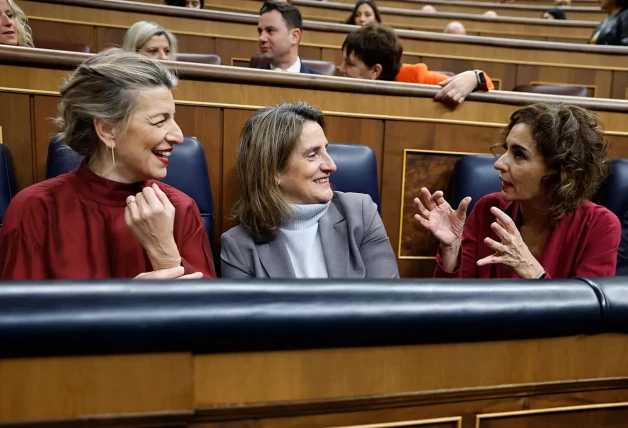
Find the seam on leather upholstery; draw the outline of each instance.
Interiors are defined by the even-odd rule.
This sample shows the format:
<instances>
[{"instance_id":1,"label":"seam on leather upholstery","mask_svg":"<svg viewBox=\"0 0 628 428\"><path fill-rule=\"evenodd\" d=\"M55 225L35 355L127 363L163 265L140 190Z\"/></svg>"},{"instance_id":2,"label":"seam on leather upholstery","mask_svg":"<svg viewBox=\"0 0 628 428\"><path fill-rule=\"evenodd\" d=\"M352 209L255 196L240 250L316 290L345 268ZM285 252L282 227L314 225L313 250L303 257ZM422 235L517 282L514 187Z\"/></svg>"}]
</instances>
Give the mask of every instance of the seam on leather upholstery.
<instances>
[{"instance_id":1,"label":"seam on leather upholstery","mask_svg":"<svg viewBox=\"0 0 628 428\"><path fill-rule=\"evenodd\" d=\"M605 295L603 289L596 283L589 278L581 277L575 277L572 279L577 279L582 281L588 284L593 290L597 297L600 304L601 315L603 319L608 309L609 305L608 300Z\"/></svg>"}]
</instances>

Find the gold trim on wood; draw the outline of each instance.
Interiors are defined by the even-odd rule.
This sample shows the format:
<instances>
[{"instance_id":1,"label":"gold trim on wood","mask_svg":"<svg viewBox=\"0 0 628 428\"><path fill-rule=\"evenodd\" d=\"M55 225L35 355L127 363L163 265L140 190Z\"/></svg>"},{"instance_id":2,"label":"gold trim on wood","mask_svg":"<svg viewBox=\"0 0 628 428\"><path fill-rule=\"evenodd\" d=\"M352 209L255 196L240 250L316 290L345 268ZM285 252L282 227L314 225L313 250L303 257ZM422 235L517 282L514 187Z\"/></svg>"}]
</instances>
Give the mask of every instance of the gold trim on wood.
<instances>
[{"instance_id":1,"label":"gold trim on wood","mask_svg":"<svg viewBox=\"0 0 628 428\"><path fill-rule=\"evenodd\" d=\"M476 415L476 428L480 428L480 424L483 419L492 419L512 417L516 416L555 413L559 413L577 411L609 408L628 407L628 402L623 402L619 403L610 403L563 407L549 408L530 410L526 410L507 412L493 413Z\"/></svg>"},{"instance_id":2,"label":"gold trim on wood","mask_svg":"<svg viewBox=\"0 0 628 428\"><path fill-rule=\"evenodd\" d=\"M507 125L504 123L481 122L450 119L442 119L383 115L328 111L322 110L323 114L332 116L371 119L391 120L432 123L453 124L472 126L490 127L501 128ZM207 102L180 100L175 99L175 104L180 105L209 107L222 108L230 108L246 110L259 110L267 106L241 105L235 104ZM0 92L19 93L38 95L49 95L60 96L59 92L53 91L47 91L18 88L0 87ZM628 132L625 132L626 136L628 136ZM175 97L176 99L176 88L175 90Z\"/></svg>"},{"instance_id":3,"label":"gold trim on wood","mask_svg":"<svg viewBox=\"0 0 628 428\"><path fill-rule=\"evenodd\" d=\"M443 55L431 53L424 53L408 51L403 50L405 55L433 58L450 59L470 61L481 61L501 64L530 65L558 67L614 71L628 71L628 67L623 67L601 66L571 63L551 63L543 62L485 58L461 56L457 55ZM61 22L73 24L124 29L128 29L128 26L115 25L111 24L69 20L32 16L28 19L52 22ZM204 37L249 41L257 43L257 38L253 37L232 36L228 35L209 33L204 33L181 31L173 31L174 34L179 34ZM339 46L319 43L300 43L301 46L306 46L324 49L329 49L340 50ZM307 30L310 32L318 30ZM188 19L197 19L195 18L185 18ZM503 47L507 49L510 47Z\"/></svg>"},{"instance_id":4,"label":"gold trim on wood","mask_svg":"<svg viewBox=\"0 0 628 428\"><path fill-rule=\"evenodd\" d=\"M426 425L441 423L456 422L456 428L462 428L462 416L458 416L456 417L450 417L430 419L417 420L411 421L406 421L386 423L382 423L363 425L352 425L348 426L334 427L335 428L390 428Z\"/></svg>"},{"instance_id":5,"label":"gold trim on wood","mask_svg":"<svg viewBox=\"0 0 628 428\"><path fill-rule=\"evenodd\" d=\"M0 144L3 144L3 137L2 130L2 126L0 126Z\"/></svg>"},{"instance_id":6,"label":"gold trim on wood","mask_svg":"<svg viewBox=\"0 0 628 428\"><path fill-rule=\"evenodd\" d=\"M413 117L385 115L340 112L323 110L322 114L338 117L390 120L430 123L448 124L500 128L506 126L506 123L501 123L470 121L451 119L444 119ZM245 110L259 110L267 106L241 105L235 104L207 102L180 100L175 100L176 105L196 106L218 108L229 108ZM59 92L55 91L40 90L8 87L0 87L0 92L17 93L24 94L60 96ZM614 136L628 137L628 131L603 131L603 135ZM628 87L626 90L628 96Z\"/></svg>"},{"instance_id":7,"label":"gold trim on wood","mask_svg":"<svg viewBox=\"0 0 628 428\"><path fill-rule=\"evenodd\" d=\"M404 149L402 171L402 178L400 202L399 225L399 230L397 250L397 259L408 260L430 260L436 258L433 256L401 256L401 248L403 228L403 219L404 203L405 187L406 183L405 179L406 175L406 171L407 157L408 153L418 153L442 155L452 155L456 156L475 155L480 155L488 153L455 152L453 151L443 151L423 149Z\"/></svg>"},{"instance_id":8,"label":"gold trim on wood","mask_svg":"<svg viewBox=\"0 0 628 428\"><path fill-rule=\"evenodd\" d=\"M494 84L496 88L496 90L502 90L502 85L503 83L501 78L495 78L491 77L491 80Z\"/></svg>"},{"instance_id":9,"label":"gold trim on wood","mask_svg":"<svg viewBox=\"0 0 628 428\"><path fill-rule=\"evenodd\" d=\"M235 57L231 57L230 62L230 66L234 66L234 62L237 61L245 61L250 63L250 58L243 58Z\"/></svg>"},{"instance_id":10,"label":"gold trim on wood","mask_svg":"<svg viewBox=\"0 0 628 428\"><path fill-rule=\"evenodd\" d=\"M565 86L580 86L594 90L593 91L593 96L591 97L595 98L597 94L597 85L588 84L574 83L560 83L554 82L536 81L532 81L531 80L530 85L544 85Z\"/></svg>"}]
</instances>

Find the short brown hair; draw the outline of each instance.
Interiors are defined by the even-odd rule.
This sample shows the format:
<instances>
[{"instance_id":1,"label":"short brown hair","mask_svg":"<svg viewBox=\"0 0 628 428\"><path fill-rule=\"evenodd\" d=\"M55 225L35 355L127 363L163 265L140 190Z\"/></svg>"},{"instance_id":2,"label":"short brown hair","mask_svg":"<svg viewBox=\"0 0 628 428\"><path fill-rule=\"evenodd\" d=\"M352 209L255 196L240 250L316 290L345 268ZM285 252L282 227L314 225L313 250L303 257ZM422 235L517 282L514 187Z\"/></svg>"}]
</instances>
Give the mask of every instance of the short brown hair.
<instances>
[{"instance_id":1,"label":"short brown hair","mask_svg":"<svg viewBox=\"0 0 628 428\"><path fill-rule=\"evenodd\" d=\"M511 115L510 122L503 131L500 146L504 144L509 133L516 124L525 123L529 128L550 173L542 179L552 205L550 209L550 217L555 224L567 214L575 211L579 205L593 196L609 172L608 145L604 139L602 127L597 117L591 112L580 107L559 103L555 104L537 103L520 108Z\"/></svg>"},{"instance_id":2,"label":"short brown hair","mask_svg":"<svg viewBox=\"0 0 628 428\"><path fill-rule=\"evenodd\" d=\"M309 121L316 122L325 130L324 118L321 111L303 102L297 103L283 103L257 111L250 116L241 132L236 151L236 173L239 190L239 197L233 209L233 217L258 241L271 239L278 231L282 221L293 214L289 205L285 200L277 182L278 174L285 170L289 159L300 138L304 122Z\"/></svg>"},{"instance_id":3,"label":"short brown hair","mask_svg":"<svg viewBox=\"0 0 628 428\"><path fill-rule=\"evenodd\" d=\"M348 57L352 53L369 67L379 64L382 66L382 71L379 77L380 80L393 81L399 72L401 65L401 59L403 52L403 47L399 41L393 29L384 25L378 24L369 24L351 32L343 42L342 49Z\"/></svg>"},{"instance_id":4,"label":"short brown hair","mask_svg":"<svg viewBox=\"0 0 628 428\"><path fill-rule=\"evenodd\" d=\"M171 90L177 85L178 80L171 70L160 62L137 53L124 51L118 48L111 48L95 55L80 65L72 74L60 90L61 97L58 116L56 122L59 137L65 141L69 147L82 156L92 156L97 152L100 140L94 126L94 119L101 119L111 124L121 124L123 129L127 127L128 121L136 106L137 95L145 88L164 87Z\"/></svg>"}]
</instances>

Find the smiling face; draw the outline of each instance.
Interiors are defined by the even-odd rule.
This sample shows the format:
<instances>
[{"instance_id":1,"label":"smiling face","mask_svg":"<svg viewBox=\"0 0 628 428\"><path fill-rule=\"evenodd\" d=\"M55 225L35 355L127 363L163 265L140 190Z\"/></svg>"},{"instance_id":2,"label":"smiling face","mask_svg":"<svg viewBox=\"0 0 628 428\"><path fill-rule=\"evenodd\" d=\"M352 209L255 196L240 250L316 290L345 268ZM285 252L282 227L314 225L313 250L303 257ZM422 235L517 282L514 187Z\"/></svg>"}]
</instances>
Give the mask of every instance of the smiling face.
<instances>
[{"instance_id":1,"label":"smiling face","mask_svg":"<svg viewBox=\"0 0 628 428\"><path fill-rule=\"evenodd\" d=\"M282 193L286 201L293 204L307 204L326 203L332 199L333 194L329 180L330 174L336 171L336 166L326 150L328 143L323 130L318 123L311 121L304 121L300 138L291 154L284 171L280 173L278 178Z\"/></svg>"},{"instance_id":2,"label":"smiling face","mask_svg":"<svg viewBox=\"0 0 628 428\"><path fill-rule=\"evenodd\" d=\"M528 125L524 123L519 123L513 126L502 149L495 150L493 154L501 154L493 166L500 172L502 183L502 197L507 201L530 201L545 197L546 192L542 183L542 178L550 173L534 139Z\"/></svg>"},{"instance_id":3,"label":"smiling face","mask_svg":"<svg viewBox=\"0 0 628 428\"><path fill-rule=\"evenodd\" d=\"M354 20L355 25L363 26L372 23L377 23L377 21L373 9L366 3L362 3L358 8L355 13Z\"/></svg>"},{"instance_id":4,"label":"smiling face","mask_svg":"<svg viewBox=\"0 0 628 428\"><path fill-rule=\"evenodd\" d=\"M0 44L7 45L11 45L16 46L18 43L18 38L14 14L12 10L9 5L7 0L0 0Z\"/></svg>"},{"instance_id":5,"label":"smiling face","mask_svg":"<svg viewBox=\"0 0 628 428\"><path fill-rule=\"evenodd\" d=\"M265 59L273 61L281 61L282 58L289 56L292 48L298 46L300 39L300 30L296 28L290 29L279 11L273 10L261 15L258 24L258 41L260 52Z\"/></svg>"},{"instance_id":6,"label":"smiling face","mask_svg":"<svg viewBox=\"0 0 628 428\"><path fill-rule=\"evenodd\" d=\"M167 173L168 157L174 145L183 143L183 134L174 119L175 113L175 105L171 91L164 87L137 90L136 108L129 120L126 132L122 133L121 125L117 126L114 131L119 137L115 139L116 177L109 177L115 181L131 183L151 179L164 179Z\"/></svg>"},{"instance_id":7,"label":"smiling face","mask_svg":"<svg viewBox=\"0 0 628 428\"><path fill-rule=\"evenodd\" d=\"M145 55L158 60L168 60L170 55L170 44L168 38L164 35L158 35L150 38L139 50L139 52Z\"/></svg>"}]
</instances>

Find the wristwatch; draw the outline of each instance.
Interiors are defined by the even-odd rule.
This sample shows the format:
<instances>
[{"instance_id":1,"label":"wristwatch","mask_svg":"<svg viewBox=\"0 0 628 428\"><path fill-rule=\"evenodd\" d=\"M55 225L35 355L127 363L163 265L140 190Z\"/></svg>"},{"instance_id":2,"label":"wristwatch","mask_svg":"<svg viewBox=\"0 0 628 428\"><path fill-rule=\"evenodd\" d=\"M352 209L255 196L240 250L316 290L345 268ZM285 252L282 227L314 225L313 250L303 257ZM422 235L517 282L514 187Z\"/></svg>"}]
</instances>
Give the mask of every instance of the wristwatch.
<instances>
[{"instance_id":1,"label":"wristwatch","mask_svg":"<svg viewBox=\"0 0 628 428\"><path fill-rule=\"evenodd\" d=\"M544 270L536 277L534 278L537 279L544 279L546 275L546 271Z\"/></svg>"},{"instance_id":2,"label":"wristwatch","mask_svg":"<svg viewBox=\"0 0 628 428\"><path fill-rule=\"evenodd\" d=\"M474 70L477 80L477 85L476 90L480 90L487 91L489 90L486 79L485 73L481 70Z\"/></svg>"}]
</instances>

